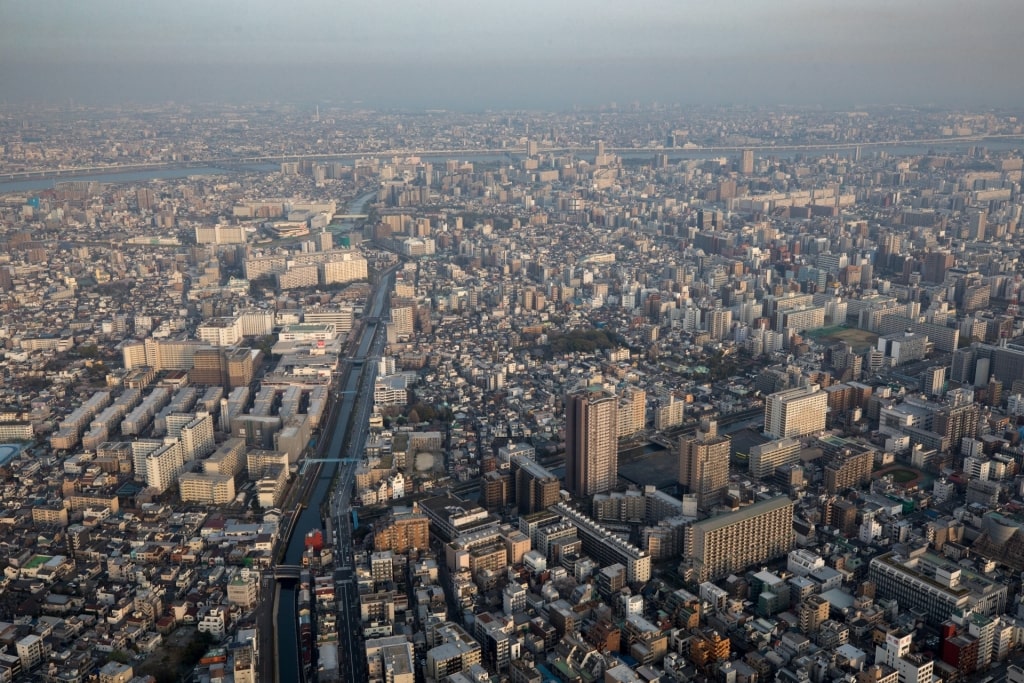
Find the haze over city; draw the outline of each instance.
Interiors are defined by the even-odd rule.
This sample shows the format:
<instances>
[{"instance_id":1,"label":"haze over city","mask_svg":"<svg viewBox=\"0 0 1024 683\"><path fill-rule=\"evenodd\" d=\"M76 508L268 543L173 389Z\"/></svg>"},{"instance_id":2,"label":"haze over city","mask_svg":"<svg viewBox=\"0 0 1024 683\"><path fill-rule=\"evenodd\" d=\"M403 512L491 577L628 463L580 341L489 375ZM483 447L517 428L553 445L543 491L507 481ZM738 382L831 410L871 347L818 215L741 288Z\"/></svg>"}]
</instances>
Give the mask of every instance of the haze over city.
<instances>
[{"instance_id":1,"label":"haze over city","mask_svg":"<svg viewBox=\"0 0 1024 683\"><path fill-rule=\"evenodd\" d=\"M0 0L0 683L1024 683L1024 91L1020 86L1022 0L704 1L351 2L242 0Z\"/></svg>"},{"instance_id":2,"label":"haze over city","mask_svg":"<svg viewBox=\"0 0 1024 683\"><path fill-rule=\"evenodd\" d=\"M809 104L829 106L881 103L1002 106L1020 103L1023 95L1014 74L1024 55L1016 32L1024 13L1020 4L1009 0L914 2L749 2L548 2L482 3L466 1L365 3L245 1L146 3L100 0L84 3L13 0L0 5L0 91L4 102L140 103L174 101L269 101L359 103L374 107L482 109L489 108L558 108L638 101L695 104Z\"/></svg>"}]
</instances>

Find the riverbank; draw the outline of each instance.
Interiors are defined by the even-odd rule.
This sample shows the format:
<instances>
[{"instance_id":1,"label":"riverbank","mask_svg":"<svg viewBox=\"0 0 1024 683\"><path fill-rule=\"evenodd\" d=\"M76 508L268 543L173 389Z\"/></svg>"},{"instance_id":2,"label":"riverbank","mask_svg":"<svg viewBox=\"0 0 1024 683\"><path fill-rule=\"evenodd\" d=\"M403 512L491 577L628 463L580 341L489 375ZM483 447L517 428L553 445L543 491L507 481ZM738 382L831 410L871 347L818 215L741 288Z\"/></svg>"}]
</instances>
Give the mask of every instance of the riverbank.
<instances>
[{"instance_id":1,"label":"riverbank","mask_svg":"<svg viewBox=\"0 0 1024 683\"><path fill-rule=\"evenodd\" d=\"M358 158L389 158L395 156L414 156L428 162L437 162L452 159L483 163L503 162L525 156L524 150L511 148L488 150L396 150L324 154L311 154L241 159L213 159L191 163L174 162L105 167L0 173L0 193L29 192L52 189L57 182L95 182L117 184L186 178L190 176L274 172L278 170L281 162L303 160L354 164ZM939 149L946 151L982 145L993 151L1007 151L1024 147L1024 135L979 135L962 137L915 140L895 140L803 145L770 145L686 147L610 148L606 150L625 159L643 159L665 154L670 163L723 156L749 149L758 155L782 158L836 154L849 156L866 150L872 152L884 151L893 156L909 156L923 154ZM585 159L592 156L592 148L566 147L555 149L543 149L544 153L571 154Z\"/></svg>"}]
</instances>

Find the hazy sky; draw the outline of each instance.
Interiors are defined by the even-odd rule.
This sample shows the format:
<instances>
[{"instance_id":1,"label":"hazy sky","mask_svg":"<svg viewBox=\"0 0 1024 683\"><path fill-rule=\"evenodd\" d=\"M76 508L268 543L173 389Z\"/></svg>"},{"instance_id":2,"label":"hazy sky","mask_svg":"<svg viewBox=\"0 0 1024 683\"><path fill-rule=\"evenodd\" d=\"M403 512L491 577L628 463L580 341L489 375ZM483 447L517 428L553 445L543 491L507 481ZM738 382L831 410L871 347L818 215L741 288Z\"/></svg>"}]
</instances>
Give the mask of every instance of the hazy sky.
<instances>
[{"instance_id":1,"label":"hazy sky","mask_svg":"<svg viewBox=\"0 0 1024 683\"><path fill-rule=\"evenodd\" d=\"M554 108L615 102L802 104L845 105L886 102L996 105L1024 105L1024 41L1020 40L1024 0L523 0L500 2L485 0L129 0L0 0L0 101L226 101L361 102L376 106L464 108Z\"/></svg>"}]
</instances>

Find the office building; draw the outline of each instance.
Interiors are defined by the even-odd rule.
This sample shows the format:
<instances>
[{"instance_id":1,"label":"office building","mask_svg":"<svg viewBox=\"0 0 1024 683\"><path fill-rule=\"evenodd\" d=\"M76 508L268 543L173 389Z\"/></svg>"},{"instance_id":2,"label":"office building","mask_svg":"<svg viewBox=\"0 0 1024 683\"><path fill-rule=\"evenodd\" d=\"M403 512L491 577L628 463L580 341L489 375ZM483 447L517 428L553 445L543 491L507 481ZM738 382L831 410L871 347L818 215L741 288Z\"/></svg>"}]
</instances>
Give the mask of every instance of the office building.
<instances>
[{"instance_id":1,"label":"office building","mask_svg":"<svg viewBox=\"0 0 1024 683\"><path fill-rule=\"evenodd\" d=\"M999 583L928 551L927 547L910 551L907 555L891 552L873 557L869 566L869 579L876 584L877 596L897 600L903 610L918 612L928 621L936 625L942 623L955 611L970 608L977 614L992 616L1003 613L1006 608L1008 587L1003 583Z\"/></svg>"},{"instance_id":2,"label":"office building","mask_svg":"<svg viewBox=\"0 0 1024 683\"><path fill-rule=\"evenodd\" d=\"M913 639L913 631L892 631L886 634L885 644L876 646L875 665L884 665L896 671L899 683L931 683L933 676L934 661L923 654L910 652Z\"/></svg>"},{"instance_id":3,"label":"office building","mask_svg":"<svg viewBox=\"0 0 1024 683\"><path fill-rule=\"evenodd\" d=\"M765 402L765 434L776 439L806 435L824 430L827 410L827 396L815 383L808 386L784 390L769 395Z\"/></svg>"},{"instance_id":4,"label":"office building","mask_svg":"<svg viewBox=\"0 0 1024 683\"><path fill-rule=\"evenodd\" d=\"M685 555L698 581L718 580L732 573L741 572L749 566L785 555L793 548L795 538L792 526L794 505L788 497L782 496L759 502L732 513L724 514L694 523L687 534Z\"/></svg>"},{"instance_id":5,"label":"office building","mask_svg":"<svg viewBox=\"0 0 1024 683\"><path fill-rule=\"evenodd\" d=\"M731 438L717 434L717 423L713 421L705 421L694 437L681 437L679 449L679 482L688 492L696 495L699 509L709 509L722 502L728 487Z\"/></svg>"},{"instance_id":6,"label":"office building","mask_svg":"<svg viewBox=\"0 0 1024 683\"><path fill-rule=\"evenodd\" d=\"M565 396L566 426L566 487L576 496L588 496L613 489L617 482L617 424L618 400L614 395L598 386L593 386Z\"/></svg>"}]
</instances>

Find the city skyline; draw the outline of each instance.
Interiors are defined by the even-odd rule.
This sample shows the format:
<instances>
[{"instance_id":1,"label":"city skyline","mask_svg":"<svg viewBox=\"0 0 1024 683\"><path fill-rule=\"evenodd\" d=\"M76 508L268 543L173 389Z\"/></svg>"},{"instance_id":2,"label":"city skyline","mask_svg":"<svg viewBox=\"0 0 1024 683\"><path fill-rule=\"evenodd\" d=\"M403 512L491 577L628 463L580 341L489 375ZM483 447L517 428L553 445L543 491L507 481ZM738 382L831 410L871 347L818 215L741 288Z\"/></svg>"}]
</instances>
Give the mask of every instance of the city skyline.
<instances>
[{"instance_id":1,"label":"city skyline","mask_svg":"<svg viewBox=\"0 0 1024 683\"><path fill-rule=\"evenodd\" d=\"M1006 106L1022 104L1012 68L1024 55L1012 32L1024 13L1015 3L991 0L971 9L970 17L954 2L884 4L874 0L828 8L800 0L767 6L751 2L697 3L683 8L672 2L647 2L637 6L567 2L554 5L529 2L503 7L452 1L429 6L406 2L354 7L310 0L287 8L270 3L196 2L141 6L104 0L85 5L13 2L0 9L6 35L0 46L0 80L5 101L112 103L184 101L282 101L362 103L372 107L478 109L591 106L602 103L763 104L785 103L842 106L887 103Z\"/></svg>"}]
</instances>

